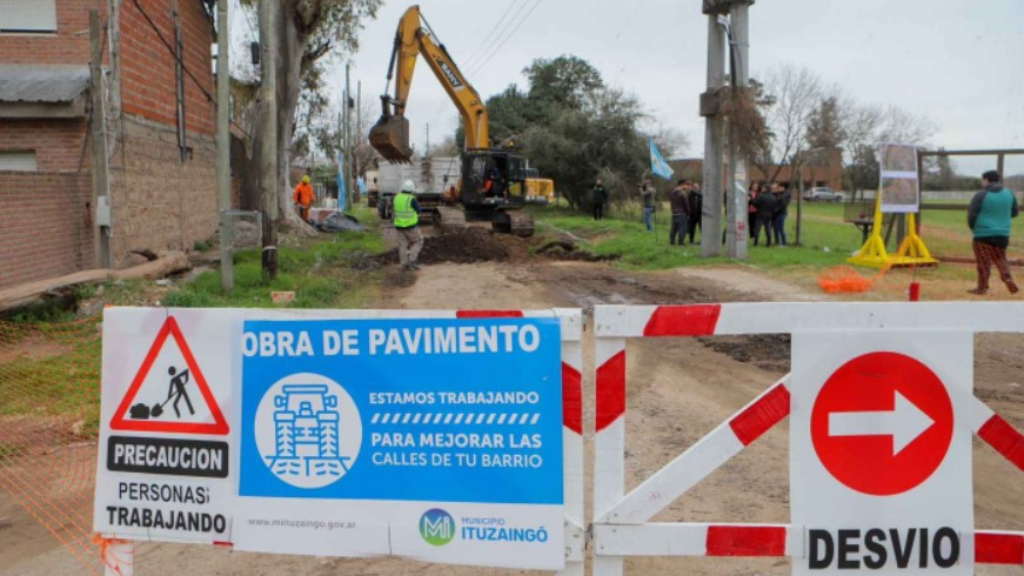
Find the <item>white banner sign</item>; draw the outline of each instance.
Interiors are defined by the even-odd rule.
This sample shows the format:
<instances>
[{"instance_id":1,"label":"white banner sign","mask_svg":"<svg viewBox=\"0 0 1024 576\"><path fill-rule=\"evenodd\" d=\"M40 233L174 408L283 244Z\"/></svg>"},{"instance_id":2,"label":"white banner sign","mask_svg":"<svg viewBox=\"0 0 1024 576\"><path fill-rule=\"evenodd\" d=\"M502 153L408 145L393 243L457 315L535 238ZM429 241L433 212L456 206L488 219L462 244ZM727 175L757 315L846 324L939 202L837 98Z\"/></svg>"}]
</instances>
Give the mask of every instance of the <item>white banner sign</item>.
<instances>
[{"instance_id":1,"label":"white banner sign","mask_svg":"<svg viewBox=\"0 0 1024 576\"><path fill-rule=\"evenodd\" d=\"M565 565L561 331L558 317L456 319L453 313L419 318L360 312L358 318L329 313L217 310L114 309L105 311L101 427L95 503L94 529L107 537L230 544L237 550L332 556L392 555L444 563L557 570Z\"/></svg>"},{"instance_id":2,"label":"white banner sign","mask_svg":"<svg viewBox=\"0 0 1024 576\"><path fill-rule=\"evenodd\" d=\"M872 332L806 332L793 334L793 355L791 431L791 495L793 524L805 530L806 556L794 559L794 574L848 574L855 572L890 575L917 574L970 575L974 574L973 507L970 410L973 384L973 335L969 332Z\"/></svg>"}]
</instances>

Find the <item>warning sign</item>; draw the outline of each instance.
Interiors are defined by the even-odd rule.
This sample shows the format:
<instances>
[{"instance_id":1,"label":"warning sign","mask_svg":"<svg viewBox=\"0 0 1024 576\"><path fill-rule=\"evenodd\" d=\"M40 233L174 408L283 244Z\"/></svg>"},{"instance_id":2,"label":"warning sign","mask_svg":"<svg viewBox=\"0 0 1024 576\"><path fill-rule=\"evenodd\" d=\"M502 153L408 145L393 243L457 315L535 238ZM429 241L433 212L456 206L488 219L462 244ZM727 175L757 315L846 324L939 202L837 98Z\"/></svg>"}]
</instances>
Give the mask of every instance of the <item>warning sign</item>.
<instances>
[{"instance_id":1,"label":"warning sign","mask_svg":"<svg viewBox=\"0 0 1024 576\"><path fill-rule=\"evenodd\" d=\"M791 426L791 495L793 524L805 529L805 556L794 560L794 574L847 574L861 570L875 574L930 574L969 575L974 573L973 494L971 468L971 430L968 420L973 384L973 342L971 332L910 333L871 331L859 332L794 333Z\"/></svg>"},{"instance_id":2,"label":"warning sign","mask_svg":"<svg viewBox=\"0 0 1024 576\"><path fill-rule=\"evenodd\" d=\"M229 432L229 428L200 368L174 317L168 317L150 349L111 422L111 429L119 430L225 435Z\"/></svg>"},{"instance_id":3,"label":"warning sign","mask_svg":"<svg viewBox=\"0 0 1024 576\"><path fill-rule=\"evenodd\" d=\"M236 311L183 310L179 311L114 308L104 312L101 422L94 513L94 531L112 537L209 543L231 541L237 477L231 415L235 413L232 398L240 359L241 314Z\"/></svg>"}]
</instances>

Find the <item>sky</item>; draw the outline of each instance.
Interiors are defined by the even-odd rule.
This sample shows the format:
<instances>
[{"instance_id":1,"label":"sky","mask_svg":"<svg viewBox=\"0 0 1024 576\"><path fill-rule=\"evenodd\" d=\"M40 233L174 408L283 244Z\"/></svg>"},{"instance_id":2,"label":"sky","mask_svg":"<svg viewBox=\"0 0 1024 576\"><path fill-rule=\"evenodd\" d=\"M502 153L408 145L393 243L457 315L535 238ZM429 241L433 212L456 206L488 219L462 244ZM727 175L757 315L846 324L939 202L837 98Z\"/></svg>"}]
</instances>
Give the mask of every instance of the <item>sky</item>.
<instances>
[{"instance_id":1,"label":"sky","mask_svg":"<svg viewBox=\"0 0 1024 576\"><path fill-rule=\"evenodd\" d=\"M772 68L784 63L807 67L842 88L863 104L895 105L930 118L940 129L929 145L950 149L1011 147L1024 148L1024 0L758 0L750 9L750 75L763 77ZM635 93L657 123L682 131L691 143L684 156L702 155L704 122L698 113L699 94L705 90L707 21L699 0L419 0L423 15L475 88L486 98L513 83L526 86L522 69L535 59L570 54L586 59L600 71L607 84ZM383 89L396 26L409 3L386 0L375 21L369 21L360 36L360 52L350 56L353 86L362 80L363 98L375 102ZM415 76L407 112L416 149L423 150L428 122L433 143L456 129L457 112L426 65L421 63ZM995 158L953 160L958 171L973 173L994 165ZM338 95L344 83L343 59L327 77ZM1007 173L1024 173L1024 157L1007 161Z\"/></svg>"}]
</instances>

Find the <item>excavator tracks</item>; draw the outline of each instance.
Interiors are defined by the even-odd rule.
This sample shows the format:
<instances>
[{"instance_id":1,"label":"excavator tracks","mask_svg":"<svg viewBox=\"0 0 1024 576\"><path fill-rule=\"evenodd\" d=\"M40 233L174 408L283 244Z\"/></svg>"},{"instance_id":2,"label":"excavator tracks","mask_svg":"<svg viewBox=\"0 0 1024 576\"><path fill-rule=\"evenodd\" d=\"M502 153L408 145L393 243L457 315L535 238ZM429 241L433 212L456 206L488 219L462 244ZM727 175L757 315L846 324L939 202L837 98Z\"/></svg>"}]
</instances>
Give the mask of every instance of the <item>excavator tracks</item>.
<instances>
[{"instance_id":1,"label":"excavator tracks","mask_svg":"<svg viewBox=\"0 0 1024 576\"><path fill-rule=\"evenodd\" d=\"M492 221L492 230L497 233L503 233L510 234L522 237L531 237L534 233L535 229L533 217L529 214L521 211L514 210L512 211L499 211L494 213Z\"/></svg>"},{"instance_id":2,"label":"excavator tracks","mask_svg":"<svg viewBox=\"0 0 1024 576\"><path fill-rule=\"evenodd\" d=\"M462 230L466 227L466 219L465 214L462 210L452 207L440 206L435 208L436 214L434 222L441 232L446 232Z\"/></svg>"}]
</instances>

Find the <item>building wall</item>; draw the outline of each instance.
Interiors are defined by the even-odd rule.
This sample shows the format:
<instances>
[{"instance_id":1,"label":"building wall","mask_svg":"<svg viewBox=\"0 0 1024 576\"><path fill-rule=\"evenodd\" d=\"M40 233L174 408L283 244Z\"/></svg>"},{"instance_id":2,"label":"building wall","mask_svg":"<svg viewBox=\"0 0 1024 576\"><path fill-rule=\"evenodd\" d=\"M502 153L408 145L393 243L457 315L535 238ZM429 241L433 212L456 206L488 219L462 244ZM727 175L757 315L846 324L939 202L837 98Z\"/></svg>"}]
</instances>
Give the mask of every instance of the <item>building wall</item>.
<instances>
[{"instance_id":1,"label":"building wall","mask_svg":"<svg viewBox=\"0 0 1024 576\"><path fill-rule=\"evenodd\" d=\"M29 173L0 172L0 284L0 288L40 279L67 274L94 267L93 237L90 219L91 179L89 174L41 172Z\"/></svg>"},{"instance_id":2,"label":"building wall","mask_svg":"<svg viewBox=\"0 0 1024 576\"><path fill-rule=\"evenodd\" d=\"M110 164L111 203L113 212L112 260L115 267L125 267L138 261L130 252L137 249L190 251L196 242L210 238L218 227L216 190L215 107L202 91L214 94L214 82L210 54L213 33L199 0L177 0L180 12L186 66L202 87L186 75L185 81L187 142L193 156L183 161L177 140L175 58L163 42L174 42L172 7L176 0L138 0L159 31L154 31L133 0L122 0L120 9L121 121L107 136L118 140ZM86 119L18 121L0 120L0 150L36 150L39 173L0 173L0 287L95 267L91 218L91 143L87 137ZM32 64L87 64L89 60L89 10L96 7L105 23L107 0L57 0L58 30L56 34L0 35L0 62Z\"/></svg>"},{"instance_id":3,"label":"building wall","mask_svg":"<svg viewBox=\"0 0 1024 576\"><path fill-rule=\"evenodd\" d=\"M55 34L0 34L0 60L7 64L87 64L90 58L89 11L94 8L99 11L101 22L105 22L107 18L107 0L56 0L57 18L57 30Z\"/></svg>"},{"instance_id":4,"label":"building wall","mask_svg":"<svg viewBox=\"0 0 1024 576\"><path fill-rule=\"evenodd\" d=\"M78 172L80 168L87 173L91 169L91 157L89 148L84 148L87 125L85 119L35 120L22 120L0 119L0 151L35 151L38 170L42 172Z\"/></svg>"},{"instance_id":5,"label":"building wall","mask_svg":"<svg viewBox=\"0 0 1024 576\"><path fill-rule=\"evenodd\" d=\"M132 250L150 249L155 252L166 250L191 251L197 241L207 240L218 230L218 210L216 194L216 146L213 138L195 134L189 135L195 152L191 160L181 161L174 128L143 120L126 118L123 147L111 163L111 200L114 235L112 242L113 262L116 267L124 267L133 262Z\"/></svg>"},{"instance_id":6,"label":"building wall","mask_svg":"<svg viewBox=\"0 0 1024 576\"><path fill-rule=\"evenodd\" d=\"M122 87L122 104L124 113L174 127L177 121L176 100L176 60L161 40L161 36L173 46L175 35L170 0L139 0L140 5L159 30L158 35L132 0L122 2L120 14ZM202 90L186 73L184 82L185 90L186 125L189 132L212 136L215 132L215 105L207 99L203 90L212 95L215 91L211 60L212 31L198 0L179 0L185 67L199 80Z\"/></svg>"}]
</instances>

